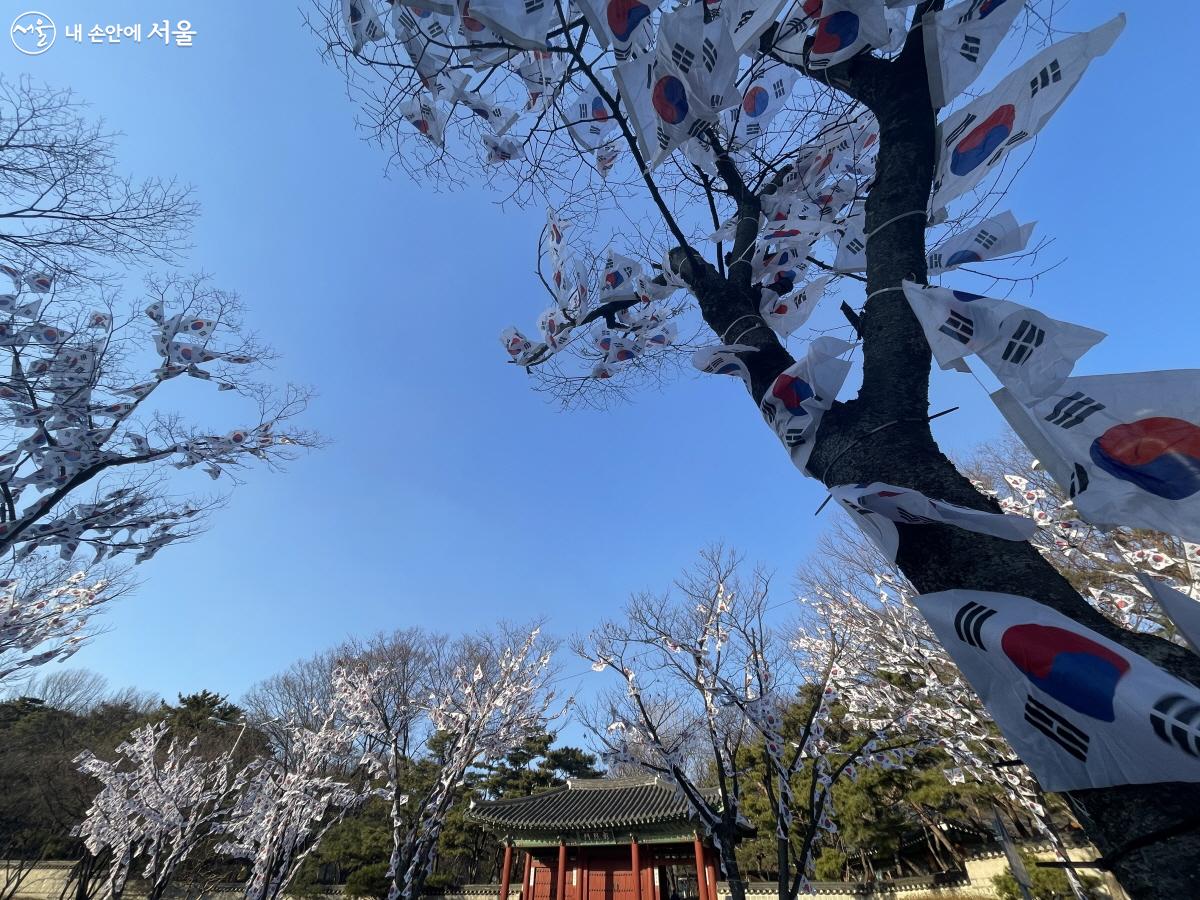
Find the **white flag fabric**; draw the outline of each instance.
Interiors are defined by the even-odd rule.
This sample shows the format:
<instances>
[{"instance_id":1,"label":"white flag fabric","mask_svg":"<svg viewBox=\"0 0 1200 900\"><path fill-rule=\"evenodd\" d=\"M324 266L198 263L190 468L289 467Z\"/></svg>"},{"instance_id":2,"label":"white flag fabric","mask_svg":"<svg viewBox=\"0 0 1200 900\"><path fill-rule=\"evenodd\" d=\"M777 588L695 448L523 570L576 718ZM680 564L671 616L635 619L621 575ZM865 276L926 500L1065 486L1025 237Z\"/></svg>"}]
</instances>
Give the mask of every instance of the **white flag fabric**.
<instances>
[{"instance_id":1,"label":"white flag fabric","mask_svg":"<svg viewBox=\"0 0 1200 900\"><path fill-rule=\"evenodd\" d=\"M693 354L692 361L695 368L706 373L732 375L740 378L749 390L750 384L750 375L745 365L737 354L748 352L757 352L757 348L747 345L734 344L730 345L716 345L697 349Z\"/></svg>"},{"instance_id":2,"label":"white flag fabric","mask_svg":"<svg viewBox=\"0 0 1200 900\"><path fill-rule=\"evenodd\" d=\"M615 70L615 77L620 90L621 102L628 115L637 138L639 149L648 168L654 168L675 149L704 129L709 123L697 117L683 82L676 75L660 70L654 57L644 57L620 63Z\"/></svg>"},{"instance_id":3,"label":"white flag fabric","mask_svg":"<svg viewBox=\"0 0 1200 900\"><path fill-rule=\"evenodd\" d=\"M343 11L351 41L352 52L358 53L365 44L386 38L387 34L374 8L374 0L343 0Z\"/></svg>"},{"instance_id":4,"label":"white flag fabric","mask_svg":"<svg viewBox=\"0 0 1200 900\"><path fill-rule=\"evenodd\" d=\"M868 266L866 254L867 240L865 229L865 207L854 203L844 222L833 266L835 272L843 273L864 272Z\"/></svg>"},{"instance_id":5,"label":"white flag fabric","mask_svg":"<svg viewBox=\"0 0 1200 900\"><path fill-rule=\"evenodd\" d=\"M899 546L899 533L895 524L948 524L971 531L1013 541L1025 541L1032 537L1038 526L1031 518L977 510L929 498L919 491L878 482L867 484L842 485L830 488L830 494L846 509L857 526L891 562L895 562Z\"/></svg>"},{"instance_id":6,"label":"white flag fabric","mask_svg":"<svg viewBox=\"0 0 1200 900\"><path fill-rule=\"evenodd\" d=\"M721 17L705 23L706 3L694 3L688 6L681 6L661 15L656 43L656 54L660 72L672 74L683 83L694 115L715 122L717 114L737 104L740 98L736 83L740 60L725 22Z\"/></svg>"},{"instance_id":7,"label":"white flag fabric","mask_svg":"<svg viewBox=\"0 0 1200 900\"><path fill-rule=\"evenodd\" d=\"M949 238L932 249L927 256L927 273L932 276L966 264L984 261L1022 251L1027 245L1036 223L1019 224L1012 212L1006 212L990 217L977 225Z\"/></svg>"},{"instance_id":8,"label":"white flag fabric","mask_svg":"<svg viewBox=\"0 0 1200 900\"><path fill-rule=\"evenodd\" d=\"M1200 690L1169 674L1142 657L1053 610L1024 596L969 590L952 590L915 597L917 606L983 702L1003 734L1046 791L1057 791L1170 781L1200 781Z\"/></svg>"},{"instance_id":9,"label":"white flag fabric","mask_svg":"<svg viewBox=\"0 0 1200 900\"><path fill-rule=\"evenodd\" d=\"M785 106L800 75L793 67L776 63L765 68L751 81L742 95L740 104L727 115L727 123L732 136L732 146L736 148L752 142L762 136L771 121Z\"/></svg>"},{"instance_id":10,"label":"white flag fabric","mask_svg":"<svg viewBox=\"0 0 1200 900\"><path fill-rule=\"evenodd\" d=\"M419 95L404 102L400 108L400 112L413 127L439 148L444 146L445 116L431 97Z\"/></svg>"},{"instance_id":11,"label":"white flag fabric","mask_svg":"<svg viewBox=\"0 0 1200 900\"><path fill-rule=\"evenodd\" d=\"M1200 654L1200 600L1195 599L1144 573L1137 573L1138 579L1164 611L1193 652Z\"/></svg>"},{"instance_id":12,"label":"white flag fabric","mask_svg":"<svg viewBox=\"0 0 1200 900\"><path fill-rule=\"evenodd\" d=\"M472 14L470 0L460 0L460 7L458 23L461 42L467 45L466 51L460 51L460 56L464 56L474 69L481 71L493 68L516 55L517 51L503 47L491 46L505 43L503 37L486 23Z\"/></svg>"},{"instance_id":13,"label":"white flag fabric","mask_svg":"<svg viewBox=\"0 0 1200 900\"><path fill-rule=\"evenodd\" d=\"M1128 526L1153 529L1178 536L1187 541L1200 541L1200 370L1191 369L1068 378L1052 395L1025 406L1003 389L991 397L1014 430L1043 466L1071 497L1083 520L1100 527Z\"/></svg>"},{"instance_id":14,"label":"white flag fabric","mask_svg":"<svg viewBox=\"0 0 1200 900\"><path fill-rule=\"evenodd\" d=\"M769 388L760 404L760 411L788 451L793 463L802 473L809 474L806 469L823 413L831 407L851 367L851 362L839 358L852 348L852 344L832 337L824 336L811 340L805 356L778 376Z\"/></svg>"},{"instance_id":15,"label":"white flag fabric","mask_svg":"<svg viewBox=\"0 0 1200 900\"><path fill-rule=\"evenodd\" d=\"M391 22L396 37L403 45L423 85L435 94L439 91L438 77L446 71L453 54L451 47L458 41L452 33L454 26L453 17L425 8L415 8L394 2L391 13Z\"/></svg>"},{"instance_id":16,"label":"white flag fabric","mask_svg":"<svg viewBox=\"0 0 1200 900\"><path fill-rule=\"evenodd\" d=\"M575 142L581 149L596 150L606 143L617 125L612 110L599 90L589 82L576 96L572 104L564 106L563 112L569 132ZM610 97L616 97L616 89L604 84L605 89Z\"/></svg>"},{"instance_id":17,"label":"white flag fabric","mask_svg":"<svg viewBox=\"0 0 1200 900\"><path fill-rule=\"evenodd\" d=\"M555 4L550 0L524 0L518 3L511 0L470 0L470 15L483 23L512 44L527 49L541 49L547 47L547 36L555 19Z\"/></svg>"},{"instance_id":18,"label":"white flag fabric","mask_svg":"<svg viewBox=\"0 0 1200 900\"><path fill-rule=\"evenodd\" d=\"M1051 319L1038 311L1009 301L989 298L961 291L903 281L904 293L923 329L939 365L944 369L963 367L962 357L973 352L990 368L1003 385L1022 400L1031 401L1050 395L1068 378L1076 360L1104 337L1104 333L1073 324Z\"/></svg>"},{"instance_id":19,"label":"white flag fabric","mask_svg":"<svg viewBox=\"0 0 1200 900\"><path fill-rule=\"evenodd\" d=\"M782 296L772 291L765 289L761 290L760 313L770 328L781 337L785 338L804 325L819 303L832 276L821 276L810 282L802 288Z\"/></svg>"},{"instance_id":20,"label":"white flag fabric","mask_svg":"<svg viewBox=\"0 0 1200 900\"><path fill-rule=\"evenodd\" d=\"M1122 14L1094 30L1068 38L1047 48L1002 80L993 90L956 111L938 125L938 143L941 148L930 205L934 221L942 221L944 206L980 183L1012 148L1035 136L1069 95L1082 76L1091 60L1107 52L1124 27L1126 17Z\"/></svg>"},{"instance_id":21,"label":"white flag fabric","mask_svg":"<svg viewBox=\"0 0 1200 900\"><path fill-rule=\"evenodd\" d=\"M926 14L921 21L931 100L935 109L945 106L972 83L986 65L1020 12L1025 0L967 0L954 6Z\"/></svg>"},{"instance_id":22,"label":"white flag fabric","mask_svg":"<svg viewBox=\"0 0 1200 900\"><path fill-rule=\"evenodd\" d=\"M613 46L615 58L620 62L631 58L641 52L649 43L652 36L652 15L663 0L577 0L577 4L603 47Z\"/></svg>"},{"instance_id":23,"label":"white flag fabric","mask_svg":"<svg viewBox=\"0 0 1200 900\"><path fill-rule=\"evenodd\" d=\"M813 70L835 65L873 47L887 47L891 40L884 5L876 0L802 0L798 0L785 18L774 49L784 61L802 64ZM809 46L806 33L814 16L819 17Z\"/></svg>"},{"instance_id":24,"label":"white flag fabric","mask_svg":"<svg viewBox=\"0 0 1200 900\"><path fill-rule=\"evenodd\" d=\"M501 164L524 159L524 149L521 143L507 137L500 137L485 133L482 137L482 141L487 151L485 159L486 164Z\"/></svg>"},{"instance_id":25,"label":"white flag fabric","mask_svg":"<svg viewBox=\"0 0 1200 900\"><path fill-rule=\"evenodd\" d=\"M726 19L726 26L730 32L736 52L752 56L756 54L760 37L774 22L780 12L790 0L724 0L721 4L721 16Z\"/></svg>"}]
</instances>

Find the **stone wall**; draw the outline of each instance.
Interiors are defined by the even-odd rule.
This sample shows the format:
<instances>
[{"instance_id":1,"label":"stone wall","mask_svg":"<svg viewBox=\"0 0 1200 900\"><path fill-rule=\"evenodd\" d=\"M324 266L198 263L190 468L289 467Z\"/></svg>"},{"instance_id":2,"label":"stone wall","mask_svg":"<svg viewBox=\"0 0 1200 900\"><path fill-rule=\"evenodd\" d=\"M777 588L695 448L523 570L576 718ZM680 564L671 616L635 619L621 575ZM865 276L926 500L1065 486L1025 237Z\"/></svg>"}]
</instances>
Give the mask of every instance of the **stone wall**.
<instances>
[{"instance_id":1,"label":"stone wall","mask_svg":"<svg viewBox=\"0 0 1200 900\"><path fill-rule=\"evenodd\" d=\"M825 900L872 900L886 898L897 900L984 900L997 897L991 878L1005 871L1007 863L1002 853L990 853L967 859L964 871L923 877L891 880L873 887L841 882L818 882L814 884L817 895ZM14 900L61 900L73 863L69 861L45 861L37 865L28 875L15 895ZM499 884L465 885L458 891L441 895L441 900L494 900L499 894ZM183 890L174 893L189 900L238 900L241 896L240 886L231 884L218 886L200 896ZM776 884L772 883L751 883L748 887L749 900L765 900L776 895ZM1117 900L1124 900L1123 892L1109 879L1105 879L1108 886L1100 890L1100 896ZM1095 857L1094 849L1086 847L1071 848L1070 855L1073 860L1085 861ZM1043 847L1027 847L1038 859L1053 859L1052 851ZM306 898L306 900L348 900L343 891L336 889L321 898ZM730 895L725 883L718 883L719 900L729 900ZM509 900L520 900L520 883L510 887ZM132 890L125 893L126 900L137 900L137 894Z\"/></svg>"}]
</instances>

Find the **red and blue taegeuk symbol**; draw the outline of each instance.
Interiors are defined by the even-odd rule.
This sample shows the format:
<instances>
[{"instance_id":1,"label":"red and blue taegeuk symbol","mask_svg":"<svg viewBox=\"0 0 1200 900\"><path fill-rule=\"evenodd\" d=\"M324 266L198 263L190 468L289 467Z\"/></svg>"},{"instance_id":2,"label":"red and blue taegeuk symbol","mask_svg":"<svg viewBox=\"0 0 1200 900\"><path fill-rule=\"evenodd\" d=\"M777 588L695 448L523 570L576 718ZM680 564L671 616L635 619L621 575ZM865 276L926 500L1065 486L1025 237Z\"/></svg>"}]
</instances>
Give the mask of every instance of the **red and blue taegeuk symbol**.
<instances>
[{"instance_id":1,"label":"red and blue taegeuk symbol","mask_svg":"<svg viewBox=\"0 0 1200 900\"><path fill-rule=\"evenodd\" d=\"M967 263L978 262L983 258L973 250L959 250L950 256L945 263L945 267L949 268Z\"/></svg>"},{"instance_id":2,"label":"red and blue taegeuk symbol","mask_svg":"<svg viewBox=\"0 0 1200 900\"><path fill-rule=\"evenodd\" d=\"M1128 661L1108 648L1075 632L1057 627L1029 623L1012 626L1004 632L1001 642L1002 651L1032 683L1051 697L1078 712L1101 721L1112 722L1114 718L1113 699L1118 682L1131 667Z\"/></svg>"},{"instance_id":3,"label":"red and blue taegeuk symbol","mask_svg":"<svg viewBox=\"0 0 1200 900\"><path fill-rule=\"evenodd\" d=\"M619 271L614 269L605 274L605 284L608 289L613 289L621 285L625 280L624 276Z\"/></svg>"},{"instance_id":4,"label":"red and blue taegeuk symbol","mask_svg":"<svg viewBox=\"0 0 1200 900\"><path fill-rule=\"evenodd\" d=\"M774 383L771 390L773 396L780 401L790 414L798 416L808 415L808 411L802 406L802 402L813 397L814 393L810 385L802 379L785 373L779 376Z\"/></svg>"},{"instance_id":5,"label":"red and blue taegeuk symbol","mask_svg":"<svg viewBox=\"0 0 1200 900\"><path fill-rule=\"evenodd\" d=\"M1151 417L1111 427L1092 442L1089 455L1097 466L1114 477L1129 482L1151 494L1171 500L1182 500L1200 491L1200 427L1188 421L1172 417Z\"/></svg>"},{"instance_id":6,"label":"red and blue taegeuk symbol","mask_svg":"<svg viewBox=\"0 0 1200 900\"><path fill-rule=\"evenodd\" d=\"M659 79L652 90L652 104L657 114L661 119L669 124L680 124L687 116L689 108L684 85L679 79L670 74Z\"/></svg>"},{"instance_id":7,"label":"red and blue taegeuk symbol","mask_svg":"<svg viewBox=\"0 0 1200 900\"><path fill-rule=\"evenodd\" d=\"M478 20L471 16L469 2L463 4L461 14L461 18L463 27L472 32L479 32L484 30L484 25Z\"/></svg>"},{"instance_id":8,"label":"red and blue taegeuk symbol","mask_svg":"<svg viewBox=\"0 0 1200 900\"><path fill-rule=\"evenodd\" d=\"M983 0L978 9L978 17L980 20L984 19L1005 3L1005 0Z\"/></svg>"},{"instance_id":9,"label":"red and blue taegeuk symbol","mask_svg":"<svg viewBox=\"0 0 1200 900\"><path fill-rule=\"evenodd\" d=\"M748 90L743 98L742 106L745 113L752 117L758 117L765 113L769 105L769 94L767 90L758 84Z\"/></svg>"},{"instance_id":10,"label":"red and blue taegeuk symbol","mask_svg":"<svg viewBox=\"0 0 1200 900\"><path fill-rule=\"evenodd\" d=\"M967 174L985 162L989 156L1007 140L1013 130L1016 112L1015 107L1011 104L1003 104L976 126L954 147L951 157L950 170L953 174L961 176Z\"/></svg>"},{"instance_id":11,"label":"red and blue taegeuk symbol","mask_svg":"<svg viewBox=\"0 0 1200 900\"><path fill-rule=\"evenodd\" d=\"M630 40L635 30L651 13L650 8L644 3L633 0L610 0L607 5L607 20L610 28L617 39L623 42Z\"/></svg>"},{"instance_id":12,"label":"red and blue taegeuk symbol","mask_svg":"<svg viewBox=\"0 0 1200 900\"><path fill-rule=\"evenodd\" d=\"M603 121L607 120L609 116L609 112L604 100L601 96L597 95L592 98L591 105L591 115L594 120Z\"/></svg>"},{"instance_id":13,"label":"red and blue taegeuk symbol","mask_svg":"<svg viewBox=\"0 0 1200 900\"><path fill-rule=\"evenodd\" d=\"M813 39L812 52L819 54L830 54L850 47L858 39L859 29L859 17L854 13L843 10L834 13L821 19Z\"/></svg>"}]
</instances>

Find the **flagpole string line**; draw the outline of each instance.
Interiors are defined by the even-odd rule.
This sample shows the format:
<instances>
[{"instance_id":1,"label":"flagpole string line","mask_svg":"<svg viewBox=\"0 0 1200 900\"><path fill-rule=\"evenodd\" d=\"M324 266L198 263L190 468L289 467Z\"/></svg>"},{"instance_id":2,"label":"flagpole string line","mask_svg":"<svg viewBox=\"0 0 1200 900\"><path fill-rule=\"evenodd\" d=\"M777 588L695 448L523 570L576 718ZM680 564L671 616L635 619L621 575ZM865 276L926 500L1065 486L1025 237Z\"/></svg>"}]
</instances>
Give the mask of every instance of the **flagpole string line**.
<instances>
[{"instance_id":1,"label":"flagpole string line","mask_svg":"<svg viewBox=\"0 0 1200 900\"><path fill-rule=\"evenodd\" d=\"M911 422L915 421L927 423L937 418L958 410L957 405L926 417L918 418L910 417L888 421L858 436L839 451L824 469L819 480L824 484L825 478L832 467L845 453L867 438L894 425L904 422ZM819 515L824 508L832 498L832 493L828 495L814 512L814 516Z\"/></svg>"},{"instance_id":2,"label":"flagpole string line","mask_svg":"<svg viewBox=\"0 0 1200 900\"><path fill-rule=\"evenodd\" d=\"M869 242L871 238L885 228L897 221L913 215L919 215L928 216L927 209L917 209L902 213L892 217L881 224L871 231L864 234L864 239Z\"/></svg>"},{"instance_id":3,"label":"flagpole string line","mask_svg":"<svg viewBox=\"0 0 1200 900\"><path fill-rule=\"evenodd\" d=\"M722 344L738 343L735 341L728 341L727 336L733 327L745 319L750 318L757 318L761 321L747 331L742 332L741 337L748 333L755 327L762 324L760 315L757 313L748 313L741 316L736 319L722 333L721 338Z\"/></svg>"}]
</instances>

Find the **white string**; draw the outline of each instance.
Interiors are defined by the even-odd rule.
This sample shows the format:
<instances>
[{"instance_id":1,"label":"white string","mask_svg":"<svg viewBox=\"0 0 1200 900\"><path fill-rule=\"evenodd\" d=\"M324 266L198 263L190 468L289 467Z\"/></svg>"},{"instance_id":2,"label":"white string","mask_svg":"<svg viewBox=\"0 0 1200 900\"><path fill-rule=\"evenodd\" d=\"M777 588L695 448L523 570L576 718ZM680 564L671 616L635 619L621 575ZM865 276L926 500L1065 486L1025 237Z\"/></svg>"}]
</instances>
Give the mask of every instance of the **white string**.
<instances>
[{"instance_id":1,"label":"white string","mask_svg":"<svg viewBox=\"0 0 1200 900\"><path fill-rule=\"evenodd\" d=\"M752 325L739 334L738 338L728 343L735 345L739 344L742 338L751 333L756 329L766 327L764 323L759 322Z\"/></svg>"},{"instance_id":2,"label":"white string","mask_svg":"<svg viewBox=\"0 0 1200 900\"><path fill-rule=\"evenodd\" d=\"M758 318L760 314L754 313L750 313L741 316L728 326L722 334L721 339L723 344L736 343L728 341L726 337L733 327L746 318ZM743 336L750 331L754 329L752 328L744 332L739 337Z\"/></svg>"},{"instance_id":3,"label":"white string","mask_svg":"<svg viewBox=\"0 0 1200 900\"><path fill-rule=\"evenodd\" d=\"M886 292L895 291L901 291L903 290L902 286L895 286L891 287L885 287L872 292L867 295L864 302L868 301L875 296Z\"/></svg>"},{"instance_id":4,"label":"white string","mask_svg":"<svg viewBox=\"0 0 1200 900\"><path fill-rule=\"evenodd\" d=\"M868 240L884 228L893 223L899 220L912 215L927 215L926 209L918 209L902 213L889 219L871 231L864 235L865 239Z\"/></svg>"}]
</instances>

